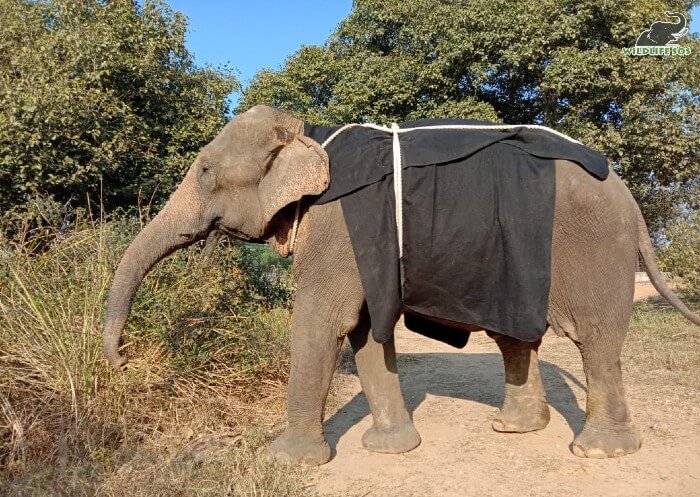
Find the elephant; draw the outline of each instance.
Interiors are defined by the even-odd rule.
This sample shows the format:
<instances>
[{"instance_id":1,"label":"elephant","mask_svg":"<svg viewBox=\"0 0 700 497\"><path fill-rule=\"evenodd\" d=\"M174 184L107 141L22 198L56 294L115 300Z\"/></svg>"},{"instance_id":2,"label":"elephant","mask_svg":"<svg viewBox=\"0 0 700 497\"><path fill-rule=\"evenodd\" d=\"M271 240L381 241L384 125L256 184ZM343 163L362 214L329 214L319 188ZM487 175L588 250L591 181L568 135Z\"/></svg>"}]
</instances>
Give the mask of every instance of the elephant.
<instances>
[{"instance_id":1,"label":"elephant","mask_svg":"<svg viewBox=\"0 0 700 497\"><path fill-rule=\"evenodd\" d=\"M361 440L367 450L385 453L404 453L420 445L421 439L406 408L399 382L394 339L379 344L372 334L365 298L340 200L316 206L313 202L329 185L329 159L321 145L304 135L304 122L281 110L262 105L232 117L219 134L201 151L164 207L140 232L126 250L117 267L106 301L103 334L103 353L116 370L124 369L128 359L120 353L119 342L137 290L146 273L165 256L209 237L216 240L219 232L239 240L268 244L282 256L294 255L293 272L297 287L292 314L291 361L287 393L287 424L285 430L268 449L277 460L312 465L327 463L332 455L323 430L324 408L341 346L346 336L354 352L361 385L373 416L373 423ZM670 291L656 263L646 225L637 204L620 178L613 172L602 182L575 165L559 160L555 162L556 186L552 240L551 277L547 322L555 334L571 339L581 352L588 388L585 426L572 443L572 452L581 457L606 458L632 453L642 445L623 391L620 354L632 312L635 274L640 252L653 284L664 297L685 316L700 326L700 320ZM543 429L551 419L538 364L539 341L524 342L473 325L449 323L457 334L475 330L486 331L495 341L503 356L505 371L505 400L491 427L500 432L525 432Z\"/></svg>"},{"instance_id":2,"label":"elephant","mask_svg":"<svg viewBox=\"0 0 700 497\"><path fill-rule=\"evenodd\" d=\"M652 23L649 29L640 34L636 42L636 46L645 47L654 46L658 47L665 46L677 46L669 43L675 42L687 33L687 21L685 15L681 13L670 12L666 11L665 15L672 18L676 17L679 23L657 21Z\"/></svg>"}]
</instances>

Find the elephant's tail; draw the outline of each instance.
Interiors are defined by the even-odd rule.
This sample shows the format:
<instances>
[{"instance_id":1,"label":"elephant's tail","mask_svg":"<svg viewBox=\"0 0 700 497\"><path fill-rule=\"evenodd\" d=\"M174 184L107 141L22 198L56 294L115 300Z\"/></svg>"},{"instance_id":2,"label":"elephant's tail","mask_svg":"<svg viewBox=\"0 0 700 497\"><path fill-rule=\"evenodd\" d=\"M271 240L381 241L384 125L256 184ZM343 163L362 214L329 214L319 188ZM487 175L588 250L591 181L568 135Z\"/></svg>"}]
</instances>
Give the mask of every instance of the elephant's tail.
<instances>
[{"instance_id":1,"label":"elephant's tail","mask_svg":"<svg viewBox=\"0 0 700 497\"><path fill-rule=\"evenodd\" d=\"M636 206L637 212L639 239L639 251L646 267L651 283L658 292L664 298L686 318L700 327L700 317L689 310L687 306L683 303L675 293L668 288L664 275L661 272L658 267L649 235L647 226L645 222L640 209Z\"/></svg>"}]
</instances>

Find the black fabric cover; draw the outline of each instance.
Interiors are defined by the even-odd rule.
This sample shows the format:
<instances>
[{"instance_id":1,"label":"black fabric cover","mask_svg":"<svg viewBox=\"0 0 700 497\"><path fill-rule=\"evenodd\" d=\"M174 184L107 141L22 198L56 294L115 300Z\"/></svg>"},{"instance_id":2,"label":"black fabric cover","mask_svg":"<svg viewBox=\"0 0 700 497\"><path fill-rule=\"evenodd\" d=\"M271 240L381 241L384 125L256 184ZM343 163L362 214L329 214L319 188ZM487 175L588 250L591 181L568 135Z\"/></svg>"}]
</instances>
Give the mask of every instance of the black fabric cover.
<instances>
[{"instance_id":1,"label":"black fabric cover","mask_svg":"<svg viewBox=\"0 0 700 497\"><path fill-rule=\"evenodd\" d=\"M455 332L455 328L407 311L404 315L404 326L408 329L432 339L440 341L457 348L464 348L468 342L470 336L470 332L464 331Z\"/></svg>"},{"instance_id":2,"label":"black fabric cover","mask_svg":"<svg viewBox=\"0 0 700 497\"><path fill-rule=\"evenodd\" d=\"M403 282L400 277L393 185L392 133L356 126L341 133L326 148L330 161L330 186L315 202L321 204L340 199L366 297L374 338L381 343L389 339L402 310L445 320L478 325L486 329L528 341L538 340L545 331L550 281L550 259L555 187L554 158L574 161L601 180L608 176L607 160L592 150L544 131L520 128L511 130L416 130L400 135L403 178ZM305 134L321 144L339 128L305 124ZM401 128L451 124L489 124L476 121L450 120L423 120L399 124Z\"/></svg>"}]
</instances>

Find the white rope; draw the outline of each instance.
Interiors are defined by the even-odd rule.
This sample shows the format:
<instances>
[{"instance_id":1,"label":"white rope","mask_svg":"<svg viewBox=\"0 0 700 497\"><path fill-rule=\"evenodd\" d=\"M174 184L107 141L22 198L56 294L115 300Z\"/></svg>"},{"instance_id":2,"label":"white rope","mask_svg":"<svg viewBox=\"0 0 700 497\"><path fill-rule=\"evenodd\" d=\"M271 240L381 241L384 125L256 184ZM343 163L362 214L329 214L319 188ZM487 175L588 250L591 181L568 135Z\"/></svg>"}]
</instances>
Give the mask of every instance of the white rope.
<instances>
[{"instance_id":1,"label":"white rope","mask_svg":"<svg viewBox=\"0 0 700 497\"><path fill-rule=\"evenodd\" d=\"M399 254L400 260L403 255L403 242L402 203L403 196L402 191L402 162L399 138L399 129L398 124L392 123L391 129L393 136L393 175L395 202L395 212Z\"/></svg>"},{"instance_id":2,"label":"white rope","mask_svg":"<svg viewBox=\"0 0 700 497\"><path fill-rule=\"evenodd\" d=\"M392 133L393 167L394 179L395 209L399 255L399 259L403 255L402 188L402 165L399 135L410 132L422 130L511 130L521 128L545 131L573 143L582 144L579 141L548 127L539 125L437 125L409 128L399 128L398 123L392 123L391 128L371 123L359 124L355 123L343 126L337 130L325 140L321 146L325 149L335 138L349 129L360 126L385 132ZM290 253L293 253L299 220L301 203L300 199L297 203L295 216L290 237Z\"/></svg>"},{"instance_id":3,"label":"white rope","mask_svg":"<svg viewBox=\"0 0 700 497\"><path fill-rule=\"evenodd\" d=\"M361 126L369 126L367 125L353 124L349 124L340 128L336 131L328 138L324 141L321 147L325 149L327 146L329 144L338 136L347 130L354 127Z\"/></svg>"},{"instance_id":4,"label":"white rope","mask_svg":"<svg viewBox=\"0 0 700 497\"><path fill-rule=\"evenodd\" d=\"M574 143L581 144L579 141L555 130L542 125L435 125L413 128L403 128L399 129L398 133L404 133L419 130L433 130L440 129L463 130L510 130L520 128L541 130L555 135L566 140Z\"/></svg>"},{"instance_id":5,"label":"white rope","mask_svg":"<svg viewBox=\"0 0 700 497\"><path fill-rule=\"evenodd\" d=\"M323 149L339 135L351 128L359 126L374 129L385 132L402 134L414 131L425 130L436 130L440 129L453 130L511 130L519 128L532 129L548 132L573 143L581 144L581 142L562 133L548 127L539 125L441 125L437 125L408 128L400 128L388 127L366 122L365 124L349 124L340 128L329 137L322 145Z\"/></svg>"}]
</instances>

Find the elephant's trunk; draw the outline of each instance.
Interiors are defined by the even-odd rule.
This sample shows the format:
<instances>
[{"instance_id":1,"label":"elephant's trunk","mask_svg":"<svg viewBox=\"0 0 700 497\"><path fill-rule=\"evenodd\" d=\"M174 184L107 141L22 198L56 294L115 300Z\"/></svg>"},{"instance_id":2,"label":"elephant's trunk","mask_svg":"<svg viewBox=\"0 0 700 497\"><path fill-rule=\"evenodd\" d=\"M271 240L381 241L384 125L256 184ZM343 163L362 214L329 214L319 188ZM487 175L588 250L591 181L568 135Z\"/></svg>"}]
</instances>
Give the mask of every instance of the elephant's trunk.
<instances>
[{"instance_id":1,"label":"elephant's trunk","mask_svg":"<svg viewBox=\"0 0 700 497\"><path fill-rule=\"evenodd\" d=\"M679 33L686 29L687 23L686 17L683 14L674 12L665 12L666 17L676 17L678 20L677 28L676 33Z\"/></svg>"},{"instance_id":2,"label":"elephant's trunk","mask_svg":"<svg viewBox=\"0 0 700 497\"><path fill-rule=\"evenodd\" d=\"M121 334L129 315L134 297L144 277L155 264L176 250L187 246L202 238L206 229L206 223L202 220L201 209L195 204L197 197L189 173L183 182L160 213L137 235L124 254L116 270L106 303L103 333L103 352L110 364L116 369L122 369L128 360L118 352Z\"/></svg>"}]
</instances>

